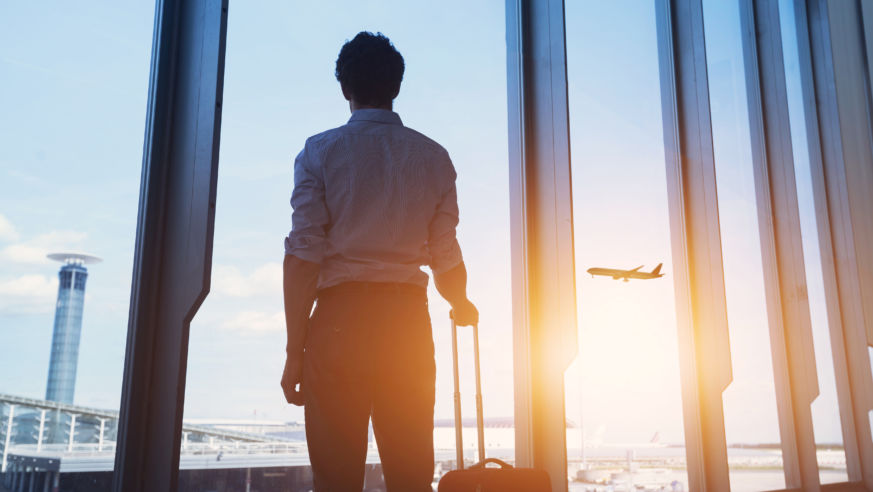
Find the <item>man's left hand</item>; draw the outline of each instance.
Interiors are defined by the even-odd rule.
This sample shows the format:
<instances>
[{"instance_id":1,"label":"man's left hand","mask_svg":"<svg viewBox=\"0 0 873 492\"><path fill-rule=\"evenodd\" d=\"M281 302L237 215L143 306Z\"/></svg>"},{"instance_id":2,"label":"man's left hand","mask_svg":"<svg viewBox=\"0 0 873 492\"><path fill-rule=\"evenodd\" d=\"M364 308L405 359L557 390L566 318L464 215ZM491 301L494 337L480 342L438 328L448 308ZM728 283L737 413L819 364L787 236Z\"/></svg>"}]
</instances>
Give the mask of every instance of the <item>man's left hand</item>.
<instances>
[{"instance_id":1,"label":"man's left hand","mask_svg":"<svg viewBox=\"0 0 873 492\"><path fill-rule=\"evenodd\" d=\"M303 406L304 402L302 390L303 376L303 351L298 354L288 354L286 360L285 366L281 381L281 385L285 396L288 403L299 406Z\"/></svg>"}]
</instances>

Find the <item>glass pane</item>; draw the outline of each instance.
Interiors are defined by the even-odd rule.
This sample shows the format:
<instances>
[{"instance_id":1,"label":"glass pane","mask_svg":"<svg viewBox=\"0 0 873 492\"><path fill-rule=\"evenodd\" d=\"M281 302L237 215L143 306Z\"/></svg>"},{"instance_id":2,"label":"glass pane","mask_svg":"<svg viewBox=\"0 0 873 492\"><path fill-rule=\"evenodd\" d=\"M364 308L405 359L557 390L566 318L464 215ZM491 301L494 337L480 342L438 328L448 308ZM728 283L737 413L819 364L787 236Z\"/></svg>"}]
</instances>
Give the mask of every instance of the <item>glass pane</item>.
<instances>
[{"instance_id":1,"label":"glass pane","mask_svg":"<svg viewBox=\"0 0 873 492\"><path fill-rule=\"evenodd\" d=\"M772 364L754 181L738 3L705 0L703 4L706 47L718 196L733 379L723 396L731 491L785 489Z\"/></svg>"},{"instance_id":2,"label":"glass pane","mask_svg":"<svg viewBox=\"0 0 873 492\"><path fill-rule=\"evenodd\" d=\"M784 61L792 135L795 175L801 222L802 244L804 256L819 385L819 395L812 405L813 420L821 482L831 483L848 481L835 377L830 328L828 323L826 302L812 184L799 65L796 27L793 2L780 0L779 6L782 31Z\"/></svg>"},{"instance_id":3,"label":"glass pane","mask_svg":"<svg viewBox=\"0 0 873 492\"><path fill-rule=\"evenodd\" d=\"M570 464L571 490L607 490L594 484L610 484L618 490L687 490L687 484L669 224L654 3L629 0L617 2L584 1L566 3L568 71L580 353L565 377L568 421L568 457ZM633 273L607 272L595 269L631 270L639 266Z\"/></svg>"},{"instance_id":4,"label":"glass pane","mask_svg":"<svg viewBox=\"0 0 873 492\"><path fill-rule=\"evenodd\" d=\"M460 219L458 236L469 273L469 294L480 310L481 361L488 456L514 459L509 213L507 150L505 20L502 2L412 2L397 0L382 2L288 2L276 1L235 3L229 14L220 164L211 292L191 325L185 413L186 436L181 453L180 491L218 490L220 484L250 484L253 490L298 490L311 485L302 408L286 404L279 383L284 363L285 332L282 299L283 240L290 228L293 161L307 137L344 124L349 118L349 107L334 76L335 60L342 44L361 30L382 31L405 57L406 73L394 108L404 123L437 141L449 151L456 169ZM430 284L428 295L437 366L435 417L436 476L455 466L449 309ZM462 328L459 333L462 401L465 419L464 440L467 460L475 460L474 396L470 331ZM382 486L379 458L371 429L367 461L372 465L366 487L379 490ZM219 455L223 470L213 469Z\"/></svg>"},{"instance_id":5,"label":"glass pane","mask_svg":"<svg viewBox=\"0 0 873 492\"><path fill-rule=\"evenodd\" d=\"M111 2L90 1L71 3L0 2L0 176L0 434L0 489L14 485L22 490L108 490L111 484L126 335L137 213L154 12L154 3L146 2L121 6Z\"/></svg>"}]
</instances>

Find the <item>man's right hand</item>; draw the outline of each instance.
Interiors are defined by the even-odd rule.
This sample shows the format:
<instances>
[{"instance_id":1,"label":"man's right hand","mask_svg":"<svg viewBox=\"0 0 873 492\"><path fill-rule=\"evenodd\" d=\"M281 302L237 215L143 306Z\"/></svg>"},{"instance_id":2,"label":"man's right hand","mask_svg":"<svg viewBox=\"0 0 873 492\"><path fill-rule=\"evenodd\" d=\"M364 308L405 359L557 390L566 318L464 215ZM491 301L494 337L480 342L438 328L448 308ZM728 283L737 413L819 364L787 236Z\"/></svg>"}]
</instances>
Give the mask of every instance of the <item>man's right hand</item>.
<instances>
[{"instance_id":1,"label":"man's right hand","mask_svg":"<svg viewBox=\"0 0 873 492\"><path fill-rule=\"evenodd\" d=\"M303 351L299 353L288 353L281 381L281 386L288 403L299 406L304 404L302 382L303 364Z\"/></svg>"},{"instance_id":2,"label":"man's right hand","mask_svg":"<svg viewBox=\"0 0 873 492\"><path fill-rule=\"evenodd\" d=\"M467 275L465 264L462 262L453 268L444 272L438 274L434 273L434 282L437 289L444 299L448 301L451 306L451 314L457 325L461 326L478 325L479 314L477 309L469 299L466 293Z\"/></svg>"},{"instance_id":3,"label":"man's right hand","mask_svg":"<svg viewBox=\"0 0 873 492\"><path fill-rule=\"evenodd\" d=\"M452 306L451 315L457 325L462 326L478 325L479 317L478 311L474 304L468 299L464 299L464 301Z\"/></svg>"},{"instance_id":4,"label":"man's right hand","mask_svg":"<svg viewBox=\"0 0 873 492\"><path fill-rule=\"evenodd\" d=\"M283 265L283 286L286 326L287 330L286 361L281 383L286 400L290 403L299 406L303 405L302 381L304 349L309 320L309 316L316 294L316 286L320 268L319 264L306 261L293 255L285 254Z\"/></svg>"}]
</instances>

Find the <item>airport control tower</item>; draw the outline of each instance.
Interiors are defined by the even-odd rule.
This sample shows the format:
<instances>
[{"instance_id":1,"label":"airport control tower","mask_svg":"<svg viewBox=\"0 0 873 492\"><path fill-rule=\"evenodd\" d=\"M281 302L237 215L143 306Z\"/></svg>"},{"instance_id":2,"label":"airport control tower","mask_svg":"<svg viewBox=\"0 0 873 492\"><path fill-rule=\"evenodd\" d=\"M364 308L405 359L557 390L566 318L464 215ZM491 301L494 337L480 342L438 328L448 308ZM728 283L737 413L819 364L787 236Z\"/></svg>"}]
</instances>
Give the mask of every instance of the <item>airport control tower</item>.
<instances>
[{"instance_id":1,"label":"airport control tower","mask_svg":"<svg viewBox=\"0 0 873 492\"><path fill-rule=\"evenodd\" d=\"M59 272L59 283L46 394L45 399L62 403L73 404L82 320L87 272L85 265L97 263L103 260L94 256L78 253L52 253L47 258L64 263Z\"/></svg>"}]
</instances>

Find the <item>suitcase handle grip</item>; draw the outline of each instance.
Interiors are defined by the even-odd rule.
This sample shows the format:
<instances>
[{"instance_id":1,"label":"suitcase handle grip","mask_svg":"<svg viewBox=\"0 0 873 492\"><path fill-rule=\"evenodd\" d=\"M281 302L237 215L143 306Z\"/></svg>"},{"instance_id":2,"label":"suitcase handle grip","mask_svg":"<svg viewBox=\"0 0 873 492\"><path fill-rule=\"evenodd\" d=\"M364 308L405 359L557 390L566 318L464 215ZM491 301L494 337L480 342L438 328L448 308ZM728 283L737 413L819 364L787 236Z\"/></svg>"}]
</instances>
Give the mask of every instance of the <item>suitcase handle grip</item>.
<instances>
[{"instance_id":1,"label":"suitcase handle grip","mask_svg":"<svg viewBox=\"0 0 873 492\"><path fill-rule=\"evenodd\" d=\"M499 459L495 458L488 458L484 460L471 466L470 468L486 468L486 465L490 463L496 464L502 469L509 469L513 468L513 466Z\"/></svg>"}]
</instances>

